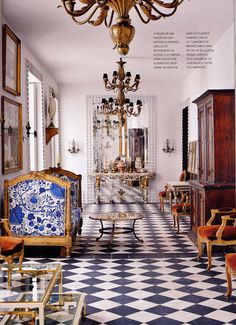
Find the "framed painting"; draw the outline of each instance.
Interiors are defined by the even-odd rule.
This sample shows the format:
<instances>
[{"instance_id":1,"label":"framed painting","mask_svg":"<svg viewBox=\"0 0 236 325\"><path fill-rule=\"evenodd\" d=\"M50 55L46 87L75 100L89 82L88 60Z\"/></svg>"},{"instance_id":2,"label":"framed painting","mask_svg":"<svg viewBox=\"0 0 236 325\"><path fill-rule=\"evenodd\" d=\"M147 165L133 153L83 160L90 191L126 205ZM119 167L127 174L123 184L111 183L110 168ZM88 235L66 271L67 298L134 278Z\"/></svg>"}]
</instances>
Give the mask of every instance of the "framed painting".
<instances>
[{"instance_id":1,"label":"framed painting","mask_svg":"<svg viewBox=\"0 0 236 325\"><path fill-rule=\"evenodd\" d=\"M3 89L9 92L14 95L19 96L21 92L21 80L20 76L21 68L21 42L19 39L8 26L6 23L3 27L3 43L2 47L3 51L2 56L3 85Z\"/></svg>"},{"instance_id":2,"label":"framed painting","mask_svg":"<svg viewBox=\"0 0 236 325\"><path fill-rule=\"evenodd\" d=\"M22 169L22 105L15 101L4 96L2 96L2 108L1 106L2 114L2 173L5 174L9 173Z\"/></svg>"}]
</instances>

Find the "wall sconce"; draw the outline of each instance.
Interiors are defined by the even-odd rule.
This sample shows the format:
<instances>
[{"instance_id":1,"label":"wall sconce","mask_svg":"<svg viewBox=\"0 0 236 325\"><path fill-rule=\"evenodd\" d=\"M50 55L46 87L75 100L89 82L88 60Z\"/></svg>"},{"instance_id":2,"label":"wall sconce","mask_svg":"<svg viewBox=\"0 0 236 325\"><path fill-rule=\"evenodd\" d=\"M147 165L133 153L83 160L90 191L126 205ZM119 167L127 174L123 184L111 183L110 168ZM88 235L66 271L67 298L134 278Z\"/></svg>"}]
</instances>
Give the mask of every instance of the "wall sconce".
<instances>
[{"instance_id":1,"label":"wall sconce","mask_svg":"<svg viewBox=\"0 0 236 325\"><path fill-rule=\"evenodd\" d=\"M79 147L79 143L77 141L77 144L73 138L72 143L71 145L69 140L69 147L68 151L71 153L76 153L80 151Z\"/></svg>"},{"instance_id":2,"label":"wall sconce","mask_svg":"<svg viewBox=\"0 0 236 325\"><path fill-rule=\"evenodd\" d=\"M171 139L166 139L166 141L164 143L162 150L166 153L170 153L174 151L175 150L174 147L173 140L171 145L170 140Z\"/></svg>"},{"instance_id":3,"label":"wall sconce","mask_svg":"<svg viewBox=\"0 0 236 325\"><path fill-rule=\"evenodd\" d=\"M37 131L35 130L34 132L30 132L31 127L29 123L29 120L27 124L26 126L27 127L25 127L27 132L26 133L29 138L30 134L34 134L34 137L37 137Z\"/></svg>"}]
</instances>

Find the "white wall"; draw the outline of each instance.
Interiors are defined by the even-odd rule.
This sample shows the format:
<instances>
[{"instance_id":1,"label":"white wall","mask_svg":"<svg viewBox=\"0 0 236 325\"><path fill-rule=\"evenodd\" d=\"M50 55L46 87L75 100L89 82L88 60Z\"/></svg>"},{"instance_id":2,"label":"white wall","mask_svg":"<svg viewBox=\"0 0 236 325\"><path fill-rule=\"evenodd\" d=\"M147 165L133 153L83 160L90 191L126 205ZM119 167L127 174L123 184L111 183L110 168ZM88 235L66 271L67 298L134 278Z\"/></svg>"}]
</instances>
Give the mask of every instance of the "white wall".
<instances>
[{"instance_id":1,"label":"white wall","mask_svg":"<svg viewBox=\"0 0 236 325\"><path fill-rule=\"evenodd\" d=\"M0 150L0 176L1 174L0 183L0 194L2 193L4 180L13 178L17 176L29 172L29 149L28 147L29 143L26 135L26 131L25 127L27 123L27 100L26 93L27 95L26 72L26 59L30 61L34 66L43 76L43 94L44 108L48 107L49 91L49 86L53 86L56 92L57 90L57 85L55 81L49 74L43 66L29 50L25 45L22 36L16 34L21 41L21 96L15 96L5 91L0 87L0 93L5 96L14 100L22 104L22 115L23 127L22 125L23 132L23 136L27 138L23 142L23 169L16 172L11 173L4 175L2 173L2 153ZM50 164L50 142L46 147L45 143L45 165L47 168ZM2 22L1 26L5 23L7 23L4 18L0 15ZM2 44L0 41L0 57L2 54ZM0 73L0 78L2 78L2 73ZM14 31L12 27L8 24L11 29ZM1 79L0 81L1 85L2 83Z\"/></svg>"},{"instance_id":2,"label":"white wall","mask_svg":"<svg viewBox=\"0 0 236 325\"><path fill-rule=\"evenodd\" d=\"M212 60L213 64L209 65L207 69L198 69L191 72L183 84L182 91L182 101L186 101L188 99L190 103L189 116L189 141L198 140L197 121L197 108L196 104L193 104L192 101L209 89L234 89L234 26L232 25L222 36L214 46L214 51L212 56Z\"/></svg>"}]
</instances>

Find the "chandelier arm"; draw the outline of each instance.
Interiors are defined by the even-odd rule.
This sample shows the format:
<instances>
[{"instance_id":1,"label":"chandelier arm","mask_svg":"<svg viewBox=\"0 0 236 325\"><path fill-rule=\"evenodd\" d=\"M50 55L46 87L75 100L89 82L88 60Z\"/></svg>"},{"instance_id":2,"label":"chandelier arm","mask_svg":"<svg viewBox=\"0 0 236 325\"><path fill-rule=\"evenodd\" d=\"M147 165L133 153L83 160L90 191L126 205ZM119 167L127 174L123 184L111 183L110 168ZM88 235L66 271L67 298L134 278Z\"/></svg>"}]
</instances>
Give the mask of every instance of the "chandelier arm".
<instances>
[{"instance_id":1,"label":"chandelier arm","mask_svg":"<svg viewBox=\"0 0 236 325\"><path fill-rule=\"evenodd\" d=\"M68 9L65 3L66 1L67 0L62 0L65 11L71 16L73 17L77 17L81 16L86 13L92 8L95 3L95 2L96 1L92 0L90 4L86 4L88 5L83 7L79 10L75 10L71 11L69 10Z\"/></svg>"},{"instance_id":2,"label":"chandelier arm","mask_svg":"<svg viewBox=\"0 0 236 325\"><path fill-rule=\"evenodd\" d=\"M90 22L90 20L96 12L100 7L98 6L95 8L94 9L89 16L90 17L88 17L82 21L78 21L75 17L76 16L72 16L73 21L77 24L80 25L82 25L88 22L89 23L93 24L93 22ZM85 14L87 11L89 10L85 11Z\"/></svg>"},{"instance_id":3,"label":"chandelier arm","mask_svg":"<svg viewBox=\"0 0 236 325\"><path fill-rule=\"evenodd\" d=\"M111 15L109 21L109 23L107 23L107 17L105 17L105 21L104 19L105 25L108 29L109 28L111 27L114 15L114 10L112 10Z\"/></svg>"},{"instance_id":4,"label":"chandelier arm","mask_svg":"<svg viewBox=\"0 0 236 325\"><path fill-rule=\"evenodd\" d=\"M140 8L145 16L148 16L146 17L153 21L159 20L161 17L160 15L158 16L152 14L152 9L151 7L146 5L145 3L144 5L142 1L141 3L139 3Z\"/></svg>"},{"instance_id":5,"label":"chandelier arm","mask_svg":"<svg viewBox=\"0 0 236 325\"><path fill-rule=\"evenodd\" d=\"M94 26L98 26L101 25L107 16L109 9L109 7L107 6L103 6L105 7L100 7L101 11L96 20L94 21L90 21L89 23Z\"/></svg>"},{"instance_id":6,"label":"chandelier arm","mask_svg":"<svg viewBox=\"0 0 236 325\"><path fill-rule=\"evenodd\" d=\"M185 0L173 0L173 1L169 3L165 3L161 0L152 0L152 2L153 2L164 8L170 9L176 7L176 8Z\"/></svg>"},{"instance_id":7,"label":"chandelier arm","mask_svg":"<svg viewBox=\"0 0 236 325\"><path fill-rule=\"evenodd\" d=\"M134 5L134 7L141 21L145 24L149 23L150 21L150 19L145 20L142 16L141 13L140 13L138 8L137 5Z\"/></svg>"},{"instance_id":8,"label":"chandelier arm","mask_svg":"<svg viewBox=\"0 0 236 325\"><path fill-rule=\"evenodd\" d=\"M174 7L165 7L168 8L173 9L171 13L167 14L168 13L164 13L159 10L156 8L155 7L149 0L141 0L146 3L156 12L161 16L158 16L158 19L172 16L176 11L178 6Z\"/></svg>"}]
</instances>

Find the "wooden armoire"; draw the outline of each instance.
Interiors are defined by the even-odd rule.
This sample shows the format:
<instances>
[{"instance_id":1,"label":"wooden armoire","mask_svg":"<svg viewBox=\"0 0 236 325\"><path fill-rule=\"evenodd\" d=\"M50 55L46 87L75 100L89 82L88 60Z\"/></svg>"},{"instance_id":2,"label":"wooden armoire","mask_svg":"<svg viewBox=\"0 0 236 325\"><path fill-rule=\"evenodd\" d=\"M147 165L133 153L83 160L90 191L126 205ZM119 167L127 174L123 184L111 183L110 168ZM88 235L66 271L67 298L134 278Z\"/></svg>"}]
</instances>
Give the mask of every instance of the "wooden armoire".
<instances>
[{"instance_id":1,"label":"wooden armoire","mask_svg":"<svg viewBox=\"0 0 236 325\"><path fill-rule=\"evenodd\" d=\"M208 90L192 102L197 104L198 112L198 179L190 181L191 203L191 214L192 230L195 231L198 226L205 225L210 216L211 209L223 207L235 207L235 116L235 101L234 90L229 89L223 90Z\"/></svg>"}]
</instances>

